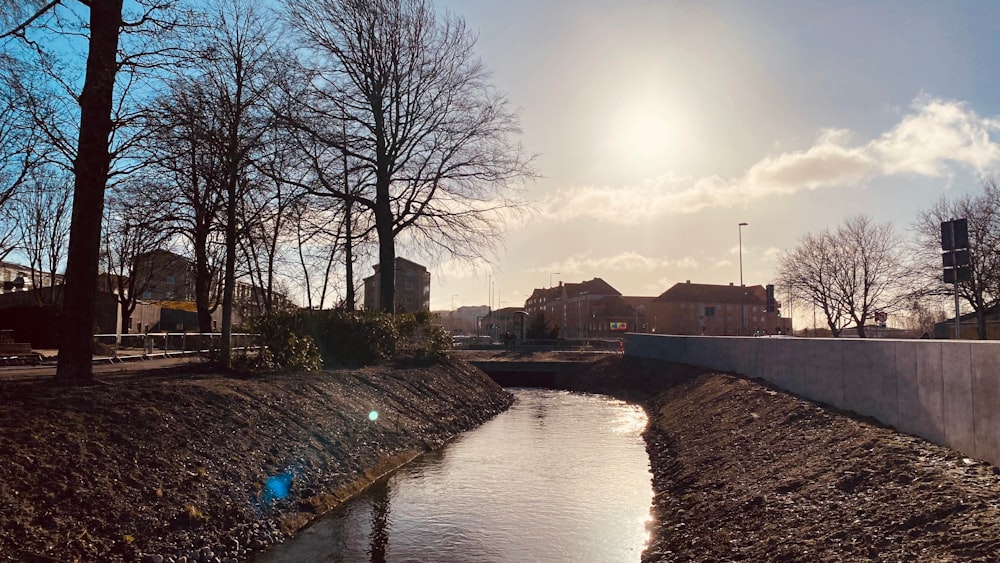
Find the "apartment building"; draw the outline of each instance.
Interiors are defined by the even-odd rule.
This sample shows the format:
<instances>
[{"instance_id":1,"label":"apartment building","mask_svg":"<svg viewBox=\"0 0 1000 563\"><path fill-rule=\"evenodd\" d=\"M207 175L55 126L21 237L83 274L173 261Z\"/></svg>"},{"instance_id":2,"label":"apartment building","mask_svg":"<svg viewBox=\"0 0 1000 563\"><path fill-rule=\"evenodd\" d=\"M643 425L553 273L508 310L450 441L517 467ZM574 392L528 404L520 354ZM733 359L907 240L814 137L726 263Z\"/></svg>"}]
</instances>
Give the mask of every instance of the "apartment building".
<instances>
[{"instance_id":1,"label":"apartment building","mask_svg":"<svg viewBox=\"0 0 1000 563\"><path fill-rule=\"evenodd\" d=\"M394 265L395 275L394 312L406 312L429 311L430 307L430 287L431 275L425 267L402 257L396 257ZM380 266L376 263L373 275L364 279L364 308L370 310L378 310L380 301L380 285L381 281Z\"/></svg>"},{"instance_id":2,"label":"apartment building","mask_svg":"<svg viewBox=\"0 0 1000 563\"><path fill-rule=\"evenodd\" d=\"M646 304L646 314L652 332L668 334L725 336L791 333L791 319L780 317L780 303L775 303L774 311L767 311L767 290L761 285L746 286L701 284L688 281L674 285L661 295Z\"/></svg>"},{"instance_id":3,"label":"apartment building","mask_svg":"<svg viewBox=\"0 0 1000 563\"><path fill-rule=\"evenodd\" d=\"M556 287L535 289L526 301L524 308L529 318L529 322L538 315L544 315L549 326L559 326L559 337L568 338L590 338L615 334L627 330L629 319L635 319L635 309L622 299L622 294L601 278L595 278L591 280L577 283L561 283Z\"/></svg>"}]
</instances>

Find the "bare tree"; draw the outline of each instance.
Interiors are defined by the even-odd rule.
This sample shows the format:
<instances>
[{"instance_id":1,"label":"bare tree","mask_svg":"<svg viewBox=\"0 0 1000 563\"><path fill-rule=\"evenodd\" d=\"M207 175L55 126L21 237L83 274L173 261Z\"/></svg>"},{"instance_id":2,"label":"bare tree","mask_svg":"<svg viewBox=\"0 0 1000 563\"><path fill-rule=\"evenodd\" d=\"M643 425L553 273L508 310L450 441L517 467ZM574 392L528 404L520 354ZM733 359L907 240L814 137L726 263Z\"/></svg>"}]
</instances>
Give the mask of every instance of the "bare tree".
<instances>
[{"instance_id":1,"label":"bare tree","mask_svg":"<svg viewBox=\"0 0 1000 563\"><path fill-rule=\"evenodd\" d=\"M269 35L264 15L249 1L234 0L216 6L213 11L217 25L211 26L209 39L213 55L206 58L202 79L211 98L217 126L208 139L219 156L219 183L224 191L224 229L225 251L220 362L228 367L231 355L231 339L236 281L236 265L241 227L239 223L241 202L255 184L247 178L252 163L262 150L264 137L277 121L271 109L275 96L280 95L279 80L287 68L290 56L278 53L273 36Z\"/></svg>"},{"instance_id":2,"label":"bare tree","mask_svg":"<svg viewBox=\"0 0 1000 563\"><path fill-rule=\"evenodd\" d=\"M30 115L25 110L9 80L0 82L0 261L13 250L12 242L15 229L15 225L11 209L11 200L32 175L44 162L48 149Z\"/></svg>"},{"instance_id":3,"label":"bare tree","mask_svg":"<svg viewBox=\"0 0 1000 563\"><path fill-rule=\"evenodd\" d=\"M378 238L381 310L393 311L395 243L404 236L411 245L464 258L480 257L496 249L502 238L499 213L517 207L505 194L512 182L531 176L529 162L514 140L519 128L503 97L488 85L488 74L473 54L474 39L461 20L449 15L438 19L427 0L286 0L291 24L301 35L307 48L318 55L314 59L316 94L310 107L318 119L326 118L326 127L301 123L321 142L344 153L364 171L364 183L346 191L339 183L328 182L328 195L346 200L371 212ZM344 121L340 129L329 125Z\"/></svg>"},{"instance_id":4,"label":"bare tree","mask_svg":"<svg viewBox=\"0 0 1000 563\"><path fill-rule=\"evenodd\" d=\"M877 310L887 313L898 312L907 306L910 293L911 270L902 261L902 241L895 233L891 223L878 224L864 214L847 219L838 229L835 236L841 259L834 278L845 309L854 323L859 337L867 337L866 326Z\"/></svg>"},{"instance_id":5,"label":"bare tree","mask_svg":"<svg viewBox=\"0 0 1000 563\"><path fill-rule=\"evenodd\" d=\"M910 269L903 263L901 240L895 234L890 224L877 224L868 217L861 215L847 219L835 232L825 231L804 236L796 248L782 256L779 265L779 279L796 300L813 303L823 312L827 325L835 337L853 323L859 337L867 337L866 326L876 311L896 312L905 308L910 301Z\"/></svg>"},{"instance_id":6,"label":"bare tree","mask_svg":"<svg viewBox=\"0 0 1000 563\"><path fill-rule=\"evenodd\" d=\"M782 255L779 262L779 282L795 301L811 303L822 311L824 319L834 337L839 337L844 328L849 324L850 316L836 290L835 280L839 257L834 237L827 229L817 234L808 233L801 238L798 246Z\"/></svg>"},{"instance_id":7,"label":"bare tree","mask_svg":"<svg viewBox=\"0 0 1000 563\"><path fill-rule=\"evenodd\" d=\"M14 213L20 252L27 260L31 273L31 286L40 290L45 287L50 287L51 291L35 291L36 302L41 305L57 304L59 296L57 289L58 273L66 256L66 246L69 236L71 202L68 178L57 175L49 177L34 173L23 186L25 188L14 201Z\"/></svg>"},{"instance_id":8,"label":"bare tree","mask_svg":"<svg viewBox=\"0 0 1000 563\"><path fill-rule=\"evenodd\" d=\"M943 283L941 249L941 223L955 219L966 218L968 223L970 280L959 282L957 288L960 300L968 304L976 316L979 339L986 339L986 313L1000 301L1000 188L994 178L988 177L981 180L982 191L977 194L967 194L951 199L943 198L921 213L913 226L917 241L914 251L924 283L922 289L924 295L951 296L955 290L954 285Z\"/></svg>"},{"instance_id":9,"label":"bare tree","mask_svg":"<svg viewBox=\"0 0 1000 563\"><path fill-rule=\"evenodd\" d=\"M183 77L173 82L167 95L158 101L156 116L149 122L152 129L150 149L163 186L169 188L156 193L169 208L169 221L188 242L194 259L194 296L200 332L212 332L212 315L217 308L221 292L215 289L222 277L213 244L218 237L226 197L220 185L221 169L220 157L209 141L213 130L218 127L210 107L213 102L201 83L195 80Z\"/></svg>"},{"instance_id":10,"label":"bare tree","mask_svg":"<svg viewBox=\"0 0 1000 563\"><path fill-rule=\"evenodd\" d=\"M141 297L148 289L152 278L157 275L154 260L149 268L136 268L137 258L162 248L168 243L171 232L163 210L157 208L157 200L146 196L158 186L124 184L108 198L105 220L102 260L105 273L105 284L108 290L114 293L119 304L122 332L126 333L130 331L132 315Z\"/></svg>"},{"instance_id":11,"label":"bare tree","mask_svg":"<svg viewBox=\"0 0 1000 563\"><path fill-rule=\"evenodd\" d=\"M92 380L92 340L95 314L104 194L111 176L115 147L122 147L122 139L115 139L116 81L124 65L134 69L147 66L165 51L138 48L128 53L118 51L122 32L127 29L134 37L155 35L170 26L154 16L168 8L155 0L136 0L133 4L139 11L126 17L122 0L80 1L72 2L80 11L62 7L70 0L28 0L22 3L0 2L0 10L12 27L0 35L6 47L17 41L36 64L47 69L49 78L71 94L79 109L75 141L71 141L64 128L54 126L46 119L53 144L60 146L67 155L74 175L73 206L65 280L62 335L56 379L68 383L85 383ZM37 37L31 33L52 33L79 38L78 29L84 29L87 55L82 90L77 98L74 83L79 74L56 63L59 58L46 48L59 42ZM64 26L59 17L74 17L82 11L86 14L81 26ZM128 84L119 84L122 91L117 99L121 101Z\"/></svg>"},{"instance_id":12,"label":"bare tree","mask_svg":"<svg viewBox=\"0 0 1000 563\"><path fill-rule=\"evenodd\" d=\"M296 195L291 187L285 185L281 182L274 182L269 190L261 189L252 191L242 200L241 217L254 219L244 223L244 236L240 237L239 244L253 289L249 304L243 304L244 314L252 310L267 317L271 315L282 300L276 289L279 271L279 262L283 257L284 243L292 222L291 212L294 208Z\"/></svg>"},{"instance_id":13,"label":"bare tree","mask_svg":"<svg viewBox=\"0 0 1000 563\"><path fill-rule=\"evenodd\" d=\"M353 261L366 254L371 228L365 229L359 228L358 221L347 221L340 205L341 201L307 196L299 199L291 209L291 219L294 230L293 244L297 251L298 265L302 283L302 292L308 308L324 309L329 301L339 308L354 310L353 294L356 290L352 270ZM335 267L340 261L346 262L342 285L337 283L338 276ZM348 222L354 230L348 238Z\"/></svg>"}]
</instances>

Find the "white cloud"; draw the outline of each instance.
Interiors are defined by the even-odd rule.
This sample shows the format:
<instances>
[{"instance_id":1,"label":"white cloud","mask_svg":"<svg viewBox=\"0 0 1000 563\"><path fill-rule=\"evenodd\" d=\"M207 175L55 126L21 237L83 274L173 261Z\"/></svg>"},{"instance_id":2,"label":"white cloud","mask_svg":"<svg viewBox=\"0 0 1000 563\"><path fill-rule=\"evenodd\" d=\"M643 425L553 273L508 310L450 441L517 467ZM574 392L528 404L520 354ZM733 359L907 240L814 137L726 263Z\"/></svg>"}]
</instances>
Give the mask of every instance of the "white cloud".
<instances>
[{"instance_id":1,"label":"white cloud","mask_svg":"<svg viewBox=\"0 0 1000 563\"><path fill-rule=\"evenodd\" d=\"M592 256L588 253L571 256L559 261L534 270L538 272L559 272L564 279L575 274L586 274L590 272L650 272L665 268L676 268L692 270L699 267L698 261L692 257L688 256L678 259L673 259L649 257L630 251L611 256Z\"/></svg>"},{"instance_id":2,"label":"white cloud","mask_svg":"<svg viewBox=\"0 0 1000 563\"><path fill-rule=\"evenodd\" d=\"M726 259L722 259L717 261L712 265L716 268L724 268L733 266L734 263L730 260Z\"/></svg>"},{"instance_id":3,"label":"white cloud","mask_svg":"<svg viewBox=\"0 0 1000 563\"><path fill-rule=\"evenodd\" d=\"M937 177L946 174L948 162L982 171L1000 160L1000 147L990 139L990 131L998 131L998 123L992 120L980 118L963 103L929 99L913 103L913 108L916 112L905 116L899 124L866 147L867 151L877 159L884 175L911 174Z\"/></svg>"},{"instance_id":4,"label":"white cloud","mask_svg":"<svg viewBox=\"0 0 1000 563\"><path fill-rule=\"evenodd\" d=\"M665 215L691 213L707 208L743 205L759 198L824 188L858 186L878 177L908 174L936 177L947 176L954 167L983 172L1000 162L1000 145L991 139L991 134L1000 131L1000 121L980 117L964 103L920 96L914 101L910 109L893 128L864 144L851 145L852 132L842 129L827 129L820 132L811 147L766 156L752 166L740 177L727 180L717 176L698 178L683 177L670 172L635 186L611 187L586 186L560 190L540 204L540 215L547 220L566 221L580 217L609 222L635 222L650 221Z\"/></svg>"},{"instance_id":5,"label":"white cloud","mask_svg":"<svg viewBox=\"0 0 1000 563\"><path fill-rule=\"evenodd\" d=\"M776 247L769 247L764 253L764 259L770 261L774 261L778 260L782 253L783 249Z\"/></svg>"}]
</instances>

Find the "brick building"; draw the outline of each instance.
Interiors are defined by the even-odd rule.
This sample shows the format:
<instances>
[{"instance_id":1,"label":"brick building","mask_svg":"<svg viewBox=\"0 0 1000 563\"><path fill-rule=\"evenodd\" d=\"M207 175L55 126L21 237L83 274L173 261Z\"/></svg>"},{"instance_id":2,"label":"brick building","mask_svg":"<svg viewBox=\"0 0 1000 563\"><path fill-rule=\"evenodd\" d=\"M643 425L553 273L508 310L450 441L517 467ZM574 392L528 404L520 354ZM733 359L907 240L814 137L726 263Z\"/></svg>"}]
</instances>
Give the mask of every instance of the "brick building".
<instances>
[{"instance_id":1,"label":"brick building","mask_svg":"<svg viewBox=\"0 0 1000 563\"><path fill-rule=\"evenodd\" d=\"M561 283L556 287L535 289L526 301L524 309L528 316L528 322L538 315L544 314L549 326L559 326L559 336L565 338L590 338L604 336L615 336L627 330L636 319L636 309L625 301L619 291L599 277L579 283Z\"/></svg>"},{"instance_id":2,"label":"brick building","mask_svg":"<svg viewBox=\"0 0 1000 563\"><path fill-rule=\"evenodd\" d=\"M132 275L137 279L137 285L144 289L140 299L154 301L194 301L194 292L195 284L193 263L186 258L175 253L165 250L156 250L136 256L134 263Z\"/></svg>"},{"instance_id":3,"label":"brick building","mask_svg":"<svg viewBox=\"0 0 1000 563\"><path fill-rule=\"evenodd\" d=\"M676 284L646 305L646 314L653 332L668 334L725 336L764 334L791 333L791 319L780 317L780 304L776 303L775 312L766 312L767 298L766 290L762 285L747 286L696 284L687 281Z\"/></svg>"},{"instance_id":4,"label":"brick building","mask_svg":"<svg viewBox=\"0 0 1000 563\"><path fill-rule=\"evenodd\" d=\"M398 256L395 260L395 275L394 312L405 312L429 311L430 305L430 283L431 275L424 266ZM379 310L380 296L380 266L375 264L373 275L364 279L364 308L370 310Z\"/></svg>"}]
</instances>

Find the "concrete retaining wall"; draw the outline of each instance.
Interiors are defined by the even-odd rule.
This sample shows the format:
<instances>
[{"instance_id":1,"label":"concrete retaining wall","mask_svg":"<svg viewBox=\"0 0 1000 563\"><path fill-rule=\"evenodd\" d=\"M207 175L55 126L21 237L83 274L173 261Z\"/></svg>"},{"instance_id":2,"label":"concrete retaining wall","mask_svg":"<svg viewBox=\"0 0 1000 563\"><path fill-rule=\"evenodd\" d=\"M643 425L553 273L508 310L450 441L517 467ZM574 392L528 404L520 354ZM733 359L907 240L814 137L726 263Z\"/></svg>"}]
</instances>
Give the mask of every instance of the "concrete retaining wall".
<instances>
[{"instance_id":1,"label":"concrete retaining wall","mask_svg":"<svg viewBox=\"0 0 1000 563\"><path fill-rule=\"evenodd\" d=\"M630 334L625 337L625 354L702 366L764 379L799 396L872 417L887 425L957 450L969 456L1000 465L1000 341L976 341L714 337Z\"/></svg>"}]
</instances>

